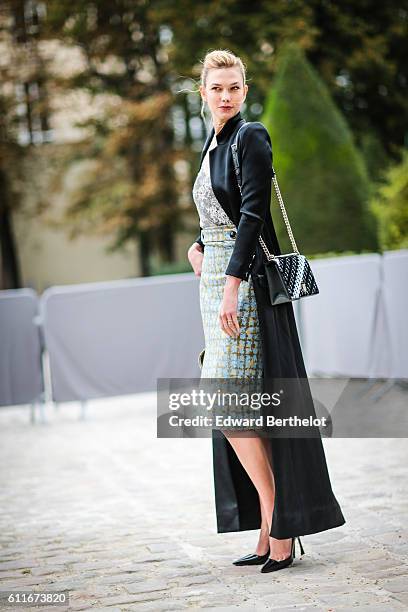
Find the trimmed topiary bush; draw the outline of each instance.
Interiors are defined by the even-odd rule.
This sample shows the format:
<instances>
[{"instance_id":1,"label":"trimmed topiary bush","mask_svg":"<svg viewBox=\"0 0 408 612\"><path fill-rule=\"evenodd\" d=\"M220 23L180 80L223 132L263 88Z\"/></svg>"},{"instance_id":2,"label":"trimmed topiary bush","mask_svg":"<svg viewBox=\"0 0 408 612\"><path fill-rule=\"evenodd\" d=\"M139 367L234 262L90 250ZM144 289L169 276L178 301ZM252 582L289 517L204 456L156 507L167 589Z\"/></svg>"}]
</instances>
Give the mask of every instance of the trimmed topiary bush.
<instances>
[{"instance_id":1,"label":"trimmed topiary bush","mask_svg":"<svg viewBox=\"0 0 408 612\"><path fill-rule=\"evenodd\" d=\"M266 103L263 121L267 127L272 139L274 165L291 226L299 249L306 253L349 250L358 252L363 249L377 250L378 246L375 217L369 207L371 188L363 157L354 144L352 134L344 118L333 102L326 87L297 45L291 42L284 46L278 60L276 77ZM274 193L272 212L279 241L286 250L290 245L277 199Z\"/></svg>"}]
</instances>

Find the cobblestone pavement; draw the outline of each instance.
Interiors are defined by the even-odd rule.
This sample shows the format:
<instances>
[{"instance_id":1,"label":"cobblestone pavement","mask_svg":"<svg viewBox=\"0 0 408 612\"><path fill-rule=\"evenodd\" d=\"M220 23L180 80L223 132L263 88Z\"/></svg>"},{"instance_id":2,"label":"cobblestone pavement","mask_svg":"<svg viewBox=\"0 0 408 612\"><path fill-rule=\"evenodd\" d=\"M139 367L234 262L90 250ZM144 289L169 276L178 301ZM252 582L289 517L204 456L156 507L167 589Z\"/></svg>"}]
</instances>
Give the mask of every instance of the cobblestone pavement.
<instances>
[{"instance_id":1,"label":"cobblestone pavement","mask_svg":"<svg viewBox=\"0 0 408 612\"><path fill-rule=\"evenodd\" d=\"M70 590L70 606L58 610L182 610L188 608L222 610L335 610L384 611L408 609L408 508L407 481L408 447L405 439L323 439L333 487L348 522L339 528L301 538L307 553L291 567L275 574L260 574L260 567L234 567L231 560L254 549L258 531L216 534L210 439L156 439L156 394L142 395L89 402L86 420L80 420L78 404L48 405L45 411L46 422L30 425L27 407L0 409L1 514L0 533L2 548L0 568L0 590ZM51 610L48 606L31 610Z\"/></svg>"}]
</instances>

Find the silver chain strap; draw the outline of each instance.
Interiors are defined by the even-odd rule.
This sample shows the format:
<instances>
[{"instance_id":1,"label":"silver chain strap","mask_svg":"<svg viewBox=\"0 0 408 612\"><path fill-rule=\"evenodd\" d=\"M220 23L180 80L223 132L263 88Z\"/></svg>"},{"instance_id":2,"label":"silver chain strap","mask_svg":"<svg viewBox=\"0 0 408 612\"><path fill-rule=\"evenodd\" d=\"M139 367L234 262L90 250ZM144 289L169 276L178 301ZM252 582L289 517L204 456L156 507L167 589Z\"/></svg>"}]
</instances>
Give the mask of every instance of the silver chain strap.
<instances>
[{"instance_id":1,"label":"silver chain strap","mask_svg":"<svg viewBox=\"0 0 408 612\"><path fill-rule=\"evenodd\" d=\"M283 201L280 191L275 172L272 179L278 199L282 213L288 233L292 246L294 252L298 254L299 253L293 234ZM276 257L275 255L270 253L264 241L260 235L259 237L259 241L263 249L268 261L270 261ZM239 189L242 196L242 192L241 185L238 182Z\"/></svg>"},{"instance_id":2,"label":"silver chain strap","mask_svg":"<svg viewBox=\"0 0 408 612\"><path fill-rule=\"evenodd\" d=\"M275 172L272 179L278 199L282 213L288 233L292 246L294 252L299 254L299 253L293 234L283 201L280 191ZM275 258L276 256L270 253L266 245L261 236L259 236L259 241L261 245L268 260L269 261Z\"/></svg>"},{"instance_id":3,"label":"silver chain strap","mask_svg":"<svg viewBox=\"0 0 408 612\"><path fill-rule=\"evenodd\" d=\"M293 234L283 201L277 180L275 171L272 166L273 174L272 179L282 213L291 244L294 252L298 254L299 253ZM266 245L261 236L259 236L259 241L269 262L276 257L275 255L270 253ZM236 142L231 145L235 152L236 157L237 155L237 146ZM237 176L238 187L239 185L239 190L242 196L242 191L240 183ZM243 126L240 127L237 133L236 140L239 132ZM236 169L236 173L240 170Z\"/></svg>"}]
</instances>

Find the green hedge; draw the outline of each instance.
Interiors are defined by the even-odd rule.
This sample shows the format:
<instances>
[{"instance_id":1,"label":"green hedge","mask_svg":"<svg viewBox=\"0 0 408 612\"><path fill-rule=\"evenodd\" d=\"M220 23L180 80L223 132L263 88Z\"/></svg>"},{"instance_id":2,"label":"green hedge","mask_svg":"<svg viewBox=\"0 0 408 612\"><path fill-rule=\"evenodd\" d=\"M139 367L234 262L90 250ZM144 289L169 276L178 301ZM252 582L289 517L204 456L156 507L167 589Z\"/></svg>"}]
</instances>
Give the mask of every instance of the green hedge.
<instances>
[{"instance_id":1,"label":"green hedge","mask_svg":"<svg viewBox=\"0 0 408 612\"><path fill-rule=\"evenodd\" d=\"M343 116L334 103L325 85L305 57L303 51L293 42L283 47L278 60L276 76L266 102L263 120L271 136L274 166L295 238L299 248L308 253L331 251L341 252L350 250L358 252L362 249L376 250L378 246L376 221L368 204L371 194L371 186L363 157L354 144L352 134ZM272 204L272 213L279 242L286 245L287 234L277 198L274 194Z\"/></svg>"}]
</instances>

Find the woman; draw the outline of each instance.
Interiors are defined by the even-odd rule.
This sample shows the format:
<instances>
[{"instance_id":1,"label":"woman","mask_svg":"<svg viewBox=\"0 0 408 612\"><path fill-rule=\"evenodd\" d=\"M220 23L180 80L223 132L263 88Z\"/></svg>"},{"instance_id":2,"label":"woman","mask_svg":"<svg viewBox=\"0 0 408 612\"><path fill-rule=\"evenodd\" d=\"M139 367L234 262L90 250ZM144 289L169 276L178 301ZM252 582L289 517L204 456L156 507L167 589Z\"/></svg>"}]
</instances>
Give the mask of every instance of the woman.
<instances>
[{"instance_id":1,"label":"woman","mask_svg":"<svg viewBox=\"0 0 408 612\"><path fill-rule=\"evenodd\" d=\"M243 62L229 51L217 50L207 54L203 62L200 91L203 102L208 104L213 124L202 151L199 171L193 189L193 195L200 217L200 234L187 253L195 275L200 276L200 301L206 345L202 370L202 378L307 378L291 302L272 306L261 280L264 276L264 254L257 240L260 232L270 252L281 255L270 212L272 165L272 150L269 134L261 122L246 123L239 112L248 92ZM303 552L299 536L337 527L346 522L332 491L321 438L264 438L254 427L250 430L213 430L213 461L218 533L261 528L255 552L234 561L235 565L262 565L262 572L277 571L293 563L296 536ZM239 128L241 195L235 177L231 146Z\"/></svg>"}]
</instances>

